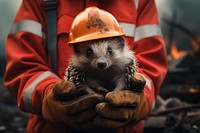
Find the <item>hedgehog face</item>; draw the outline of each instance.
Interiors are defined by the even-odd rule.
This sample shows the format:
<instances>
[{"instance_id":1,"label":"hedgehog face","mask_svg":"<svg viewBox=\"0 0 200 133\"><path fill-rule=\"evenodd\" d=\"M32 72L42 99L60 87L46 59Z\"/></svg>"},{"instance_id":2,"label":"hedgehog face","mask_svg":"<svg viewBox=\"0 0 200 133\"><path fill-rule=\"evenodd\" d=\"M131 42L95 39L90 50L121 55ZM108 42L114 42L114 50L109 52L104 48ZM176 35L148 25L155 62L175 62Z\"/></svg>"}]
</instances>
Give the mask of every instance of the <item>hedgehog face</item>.
<instances>
[{"instance_id":1,"label":"hedgehog face","mask_svg":"<svg viewBox=\"0 0 200 133\"><path fill-rule=\"evenodd\" d=\"M112 61L111 60L113 59L111 59L113 55L112 48L109 47L104 45L98 44L92 44L90 49L89 47L87 51L87 52L87 57L89 58L90 62L90 66L94 69L102 71L107 69L112 65ZM88 53L92 53L90 54L88 54ZM91 52L88 52L89 51Z\"/></svg>"},{"instance_id":2,"label":"hedgehog face","mask_svg":"<svg viewBox=\"0 0 200 133\"><path fill-rule=\"evenodd\" d=\"M72 59L73 64L78 68L83 69L91 68L96 70L103 71L108 69L112 66L123 66L127 63L123 61L125 61L128 59L125 59L127 55L129 59L133 57L133 55L130 51L128 55L125 46L125 42L123 38L121 37L116 37L114 38L100 39L92 41L85 42L74 45L74 48L75 54Z\"/></svg>"}]
</instances>

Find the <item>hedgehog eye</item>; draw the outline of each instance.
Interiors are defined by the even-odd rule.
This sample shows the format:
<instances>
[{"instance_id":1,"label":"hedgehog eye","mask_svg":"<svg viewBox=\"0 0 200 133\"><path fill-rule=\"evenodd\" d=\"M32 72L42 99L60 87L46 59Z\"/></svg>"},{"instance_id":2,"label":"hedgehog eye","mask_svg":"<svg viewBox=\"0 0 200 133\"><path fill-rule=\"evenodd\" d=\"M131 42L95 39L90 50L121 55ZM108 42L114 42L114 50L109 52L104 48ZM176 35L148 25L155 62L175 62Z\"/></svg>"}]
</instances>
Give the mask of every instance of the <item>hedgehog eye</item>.
<instances>
[{"instance_id":1,"label":"hedgehog eye","mask_svg":"<svg viewBox=\"0 0 200 133\"><path fill-rule=\"evenodd\" d=\"M89 56L93 55L93 50L90 48L88 48L87 51L87 57L91 57Z\"/></svg>"},{"instance_id":2,"label":"hedgehog eye","mask_svg":"<svg viewBox=\"0 0 200 133\"><path fill-rule=\"evenodd\" d=\"M107 49L109 54L111 55L113 51L111 47L107 47L109 48Z\"/></svg>"}]
</instances>

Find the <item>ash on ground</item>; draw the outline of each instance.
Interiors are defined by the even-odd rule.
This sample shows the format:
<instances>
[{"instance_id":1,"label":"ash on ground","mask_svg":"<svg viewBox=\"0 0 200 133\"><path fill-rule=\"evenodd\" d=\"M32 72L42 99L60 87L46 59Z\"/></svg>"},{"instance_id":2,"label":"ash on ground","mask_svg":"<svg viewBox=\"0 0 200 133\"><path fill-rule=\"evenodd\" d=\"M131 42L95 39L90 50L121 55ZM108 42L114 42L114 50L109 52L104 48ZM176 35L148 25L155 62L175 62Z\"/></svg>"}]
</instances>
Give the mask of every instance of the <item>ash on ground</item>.
<instances>
[{"instance_id":1,"label":"ash on ground","mask_svg":"<svg viewBox=\"0 0 200 133\"><path fill-rule=\"evenodd\" d=\"M156 102L156 104L155 108L150 116L145 119L144 122L145 124L144 133L200 133L200 104L198 103L190 103L183 101L176 97L172 97L164 100L159 96Z\"/></svg>"}]
</instances>

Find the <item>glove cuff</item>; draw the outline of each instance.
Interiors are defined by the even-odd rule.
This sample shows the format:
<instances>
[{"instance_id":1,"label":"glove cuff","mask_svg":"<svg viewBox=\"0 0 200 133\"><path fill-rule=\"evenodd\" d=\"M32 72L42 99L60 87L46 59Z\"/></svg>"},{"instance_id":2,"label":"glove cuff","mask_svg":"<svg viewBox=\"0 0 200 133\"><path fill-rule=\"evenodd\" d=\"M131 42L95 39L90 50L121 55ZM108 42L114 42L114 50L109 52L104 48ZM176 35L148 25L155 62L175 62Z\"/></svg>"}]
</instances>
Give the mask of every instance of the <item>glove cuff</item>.
<instances>
[{"instance_id":1,"label":"glove cuff","mask_svg":"<svg viewBox=\"0 0 200 133\"><path fill-rule=\"evenodd\" d=\"M54 85L55 87L55 83L56 83L62 80L60 79L53 79L52 83L51 84L47 84L49 85L45 88L44 95L45 96L52 88L53 90Z\"/></svg>"}]
</instances>

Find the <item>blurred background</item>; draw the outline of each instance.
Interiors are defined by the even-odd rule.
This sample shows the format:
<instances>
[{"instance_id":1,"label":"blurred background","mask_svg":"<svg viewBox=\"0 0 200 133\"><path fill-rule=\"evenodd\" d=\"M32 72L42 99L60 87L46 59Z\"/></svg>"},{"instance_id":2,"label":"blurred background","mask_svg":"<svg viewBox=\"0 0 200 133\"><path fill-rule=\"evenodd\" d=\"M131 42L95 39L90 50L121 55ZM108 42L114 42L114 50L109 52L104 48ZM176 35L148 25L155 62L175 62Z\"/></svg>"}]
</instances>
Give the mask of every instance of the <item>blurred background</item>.
<instances>
[{"instance_id":1,"label":"blurred background","mask_svg":"<svg viewBox=\"0 0 200 133\"><path fill-rule=\"evenodd\" d=\"M4 72L5 64L5 48L4 44L6 35L9 31L12 24L12 22L17 10L18 10L19 6L20 6L21 0L0 0L0 19L1 17L0 22L0 63L1 61L0 66L0 74L1 78Z\"/></svg>"},{"instance_id":2,"label":"blurred background","mask_svg":"<svg viewBox=\"0 0 200 133\"><path fill-rule=\"evenodd\" d=\"M151 116L145 119L145 132L174 133L200 133L200 115L199 111L200 105L200 56L199 52L200 50L200 17L199 10L200 0L156 0L157 7L158 7L160 23L162 28L163 36L165 40L167 50L169 67L166 78L161 88L159 96L154 110ZM0 133L24 133L28 117L29 115L19 110L16 106L15 100L7 89L3 86L3 76L5 69L6 62L5 59L5 38L10 29L14 17L20 5L21 0L0 0L0 71Z\"/></svg>"}]
</instances>

